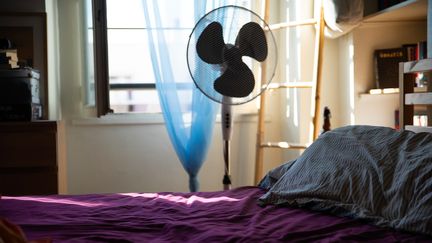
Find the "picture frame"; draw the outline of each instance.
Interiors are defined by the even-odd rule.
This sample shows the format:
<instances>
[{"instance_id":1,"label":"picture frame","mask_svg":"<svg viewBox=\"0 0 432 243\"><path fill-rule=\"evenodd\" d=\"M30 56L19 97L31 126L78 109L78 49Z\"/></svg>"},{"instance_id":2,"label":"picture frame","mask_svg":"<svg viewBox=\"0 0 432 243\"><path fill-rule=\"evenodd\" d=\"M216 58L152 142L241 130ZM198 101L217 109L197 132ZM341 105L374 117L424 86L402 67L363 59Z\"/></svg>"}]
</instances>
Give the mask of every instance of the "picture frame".
<instances>
[{"instance_id":1,"label":"picture frame","mask_svg":"<svg viewBox=\"0 0 432 243\"><path fill-rule=\"evenodd\" d=\"M39 86L40 97L42 108L42 119L47 120L49 115L48 110L48 78L47 55L47 20L46 13L42 12L33 12L29 13L23 12L0 12L0 38L6 38L10 40L18 51L18 60L24 61L31 67L38 70L40 73Z\"/></svg>"}]
</instances>

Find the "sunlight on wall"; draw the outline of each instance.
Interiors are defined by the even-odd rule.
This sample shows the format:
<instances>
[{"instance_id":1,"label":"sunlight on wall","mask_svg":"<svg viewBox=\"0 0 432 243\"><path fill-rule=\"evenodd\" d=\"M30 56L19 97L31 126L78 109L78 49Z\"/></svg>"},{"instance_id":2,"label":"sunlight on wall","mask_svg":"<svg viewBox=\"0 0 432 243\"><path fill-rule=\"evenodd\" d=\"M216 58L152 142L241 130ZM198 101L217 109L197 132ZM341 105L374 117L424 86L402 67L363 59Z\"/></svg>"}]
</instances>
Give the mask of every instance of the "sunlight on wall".
<instances>
[{"instance_id":1,"label":"sunlight on wall","mask_svg":"<svg viewBox=\"0 0 432 243\"><path fill-rule=\"evenodd\" d=\"M297 27L296 27L293 32L295 33L296 53L296 61L291 65L295 65L296 73L297 77L293 77L292 81L296 82L297 81L301 80L301 67L297 64L301 63L301 55L298 54L301 53L302 47L300 35L299 31L297 31ZM298 101L300 97L299 96L298 89L293 89L292 94L293 92L293 109L294 107L293 114L294 114L293 119L293 124L296 128L299 127L299 106Z\"/></svg>"},{"instance_id":2,"label":"sunlight on wall","mask_svg":"<svg viewBox=\"0 0 432 243\"><path fill-rule=\"evenodd\" d=\"M285 71L286 69L285 80L282 82L298 82L301 78L301 66L299 65L301 62L301 55L298 54L302 51L301 37L297 27L287 29L285 32L285 39L288 43L286 50L286 58ZM299 98L299 94L297 89L290 89L292 90L287 90L286 95L287 104L286 107L286 119L292 119L293 124L292 125L297 128L299 127L299 104L298 102ZM299 11L298 6L294 1L292 4L287 4L286 12L290 14L287 17L286 21L295 20L297 16L295 14Z\"/></svg>"},{"instance_id":3,"label":"sunlight on wall","mask_svg":"<svg viewBox=\"0 0 432 243\"><path fill-rule=\"evenodd\" d=\"M348 84L349 96L349 124L354 126L355 122L355 118L354 109L355 101L354 82L354 47L352 43L349 46L349 80Z\"/></svg>"},{"instance_id":4,"label":"sunlight on wall","mask_svg":"<svg viewBox=\"0 0 432 243\"><path fill-rule=\"evenodd\" d=\"M285 64L285 68L284 66L285 72L285 81L287 82L289 81L290 73L290 61L292 57L291 58L290 52L290 48L286 46L285 49L285 55L286 57L283 63ZM290 93L288 90L286 93L286 107L285 109L286 113L286 117L288 120L291 116L290 117L291 112L292 112L290 108L291 108L290 103L288 102L290 99ZM285 31L285 36L284 40L288 43L290 43L290 31L288 30ZM290 13L290 5L288 4L285 12L288 13ZM288 21L290 16L288 15L286 19L284 20Z\"/></svg>"}]
</instances>

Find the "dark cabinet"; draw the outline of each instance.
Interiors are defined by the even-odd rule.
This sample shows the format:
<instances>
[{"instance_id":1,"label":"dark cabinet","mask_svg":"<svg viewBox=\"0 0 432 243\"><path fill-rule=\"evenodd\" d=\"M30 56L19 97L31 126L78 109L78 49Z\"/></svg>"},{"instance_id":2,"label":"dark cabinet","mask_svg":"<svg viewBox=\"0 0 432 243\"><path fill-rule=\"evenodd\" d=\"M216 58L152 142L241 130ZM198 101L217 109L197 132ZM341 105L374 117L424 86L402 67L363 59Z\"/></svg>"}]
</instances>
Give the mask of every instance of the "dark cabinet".
<instances>
[{"instance_id":1,"label":"dark cabinet","mask_svg":"<svg viewBox=\"0 0 432 243\"><path fill-rule=\"evenodd\" d=\"M0 195L35 195L58 194L58 165L57 160L58 156L57 143L57 121L38 121L34 122L20 122L0 123Z\"/></svg>"}]
</instances>

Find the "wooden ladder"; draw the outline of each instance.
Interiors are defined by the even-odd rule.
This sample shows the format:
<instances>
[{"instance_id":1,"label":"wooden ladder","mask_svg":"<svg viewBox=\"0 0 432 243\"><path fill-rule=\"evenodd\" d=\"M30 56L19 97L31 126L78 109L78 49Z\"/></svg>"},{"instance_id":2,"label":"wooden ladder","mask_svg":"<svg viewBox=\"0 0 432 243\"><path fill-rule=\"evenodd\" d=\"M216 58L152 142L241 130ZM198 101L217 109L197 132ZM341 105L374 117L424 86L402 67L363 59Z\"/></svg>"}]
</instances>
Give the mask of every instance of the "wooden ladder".
<instances>
[{"instance_id":1,"label":"wooden ladder","mask_svg":"<svg viewBox=\"0 0 432 243\"><path fill-rule=\"evenodd\" d=\"M312 89L311 102L311 108L314 112L312 123L313 125L313 136L312 140L315 140L318 136L319 131L318 126L318 120L320 108L320 98L323 52L324 30L324 21L322 0L315 0L315 7L319 11L315 11L315 15L313 19L307 19L303 21L297 21L270 25L270 30L276 30L281 28L285 28L314 25L316 30L315 41L313 80L308 82L308 81L277 83L272 83L266 88L269 90L273 90L285 88L308 88ZM266 91L263 91L260 97L260 106L258 112L257 140L256 145L255 181L256 185L263 176L263 161L264 149L269 148L298 149L306 149L307 145L293 144L286 142L264 142L265 128L264 124L266 97ZM264 19L268 24L269 18L270 0L265 0L265 8ZM266 67L264 62L261 67L262 73L262 79L264 79L266 74L265 72Z\"/></svg>"}]
</instances>

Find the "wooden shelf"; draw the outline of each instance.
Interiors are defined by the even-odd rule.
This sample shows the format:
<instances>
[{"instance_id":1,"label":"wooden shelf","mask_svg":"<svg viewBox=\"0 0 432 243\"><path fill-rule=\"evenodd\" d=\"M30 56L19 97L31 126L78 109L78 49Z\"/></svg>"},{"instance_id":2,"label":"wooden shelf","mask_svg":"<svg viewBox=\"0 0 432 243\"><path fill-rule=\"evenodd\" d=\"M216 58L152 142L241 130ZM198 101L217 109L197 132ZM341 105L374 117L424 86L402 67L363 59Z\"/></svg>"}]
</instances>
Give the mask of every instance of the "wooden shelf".
<instances>
[{"instance_id":1,"label":"wooden shelf","mask_svg":"<svg viewBox=\"0 0 432 243\"><path fill-rule=\"evenodd\" d=\"M46 132L50 132L55 133L57 130L57 121L49 120L37 120L33 121L28 121L6 122L0 122L0 132L17 132L15 131L24 132L29 132L34 131L38 129L44 130Z\"/></svg>"},{"instance_id":2,"label":"wooden shelf","mask_svg":"<svg viewBox=\"0 0 432 243\"><path fill-rule=\"evenodd\" d=\"M429 105L416 105L414 108L414 115L428 115L428 111Z\"/></svg>"},{"instance_id":3,"label":"wooden shelf","mask_svg":"<svg viewBox=\"0 0 432 243\"><path fill-rule=\"evenodd\" d=\"M390 22L399 21L397 22L406 21L426 21L427 18L428 0L409 0L390 7L378 12L365 16L363 21L366 23L379 22Z\"/></svg>"},{"instance_id":4,"label":"wooden shelf","mask_svg":"<svg viewBox=\"0 0 432 243\"><path fill-rule=\"evenodd\" d=\"M432 133L432 127L430 126L427 127L419 126L406 125L405 127L405 131L406 130L412 131L417 133L419 132L423 132Z\"/></svg>"},{"instance_id":5,"label":"wooden shelf","mask_svg":"<svg viewBox=\"0 0 432 243\"><path fill-rule=\"evenodd\" d=\"M266 142L268 143L263 143L260 145L261 147L274 148L292 149L305 149L309 146L298 144L291 144L287 142Z\"/></svg>"},{"instance_id":6,"label":"wooden shelf","mask_svg":"<svg viewBox=\"0 0 432 243\"><path fill-rule=\"evenodd\" d=\"M425 59L417 61L407 62L400 64L399 83L401 93L400 96L400 115L399 119L402 129L418 132L432 132L432 92L431 87L427 85L426 92L415 92L414 85L415 80L414 75L416 72L428 73L432 72L432 59ZM413 116L421 114L427 117L425 122L428 126L414 126ZM430 75L428 75L428 82L430 82Z\"/></svg>"},{"instance_id":7,"label":"wooden shelf","mask_svg":"<svg viewBox=\"0 0 432 243\"><path fill-rule=\"evenodd\" d=\"M405 94L405 104L408 105L431 105L432 103L432 92L426 92L422 93L409 93Z\"/></svg>"},{"instance_id":8,"label":"wooden shelf","mask_svg":"<svg viewBox=\"0 0 432 243\"><path fill-rule=\"evenodd\" d=\"M428 72L431 72L432 68L432 59L422 59L422 60L407 62L404 63L404 68L403 72L406 73Z\"/></svg>"}]
</instances>

